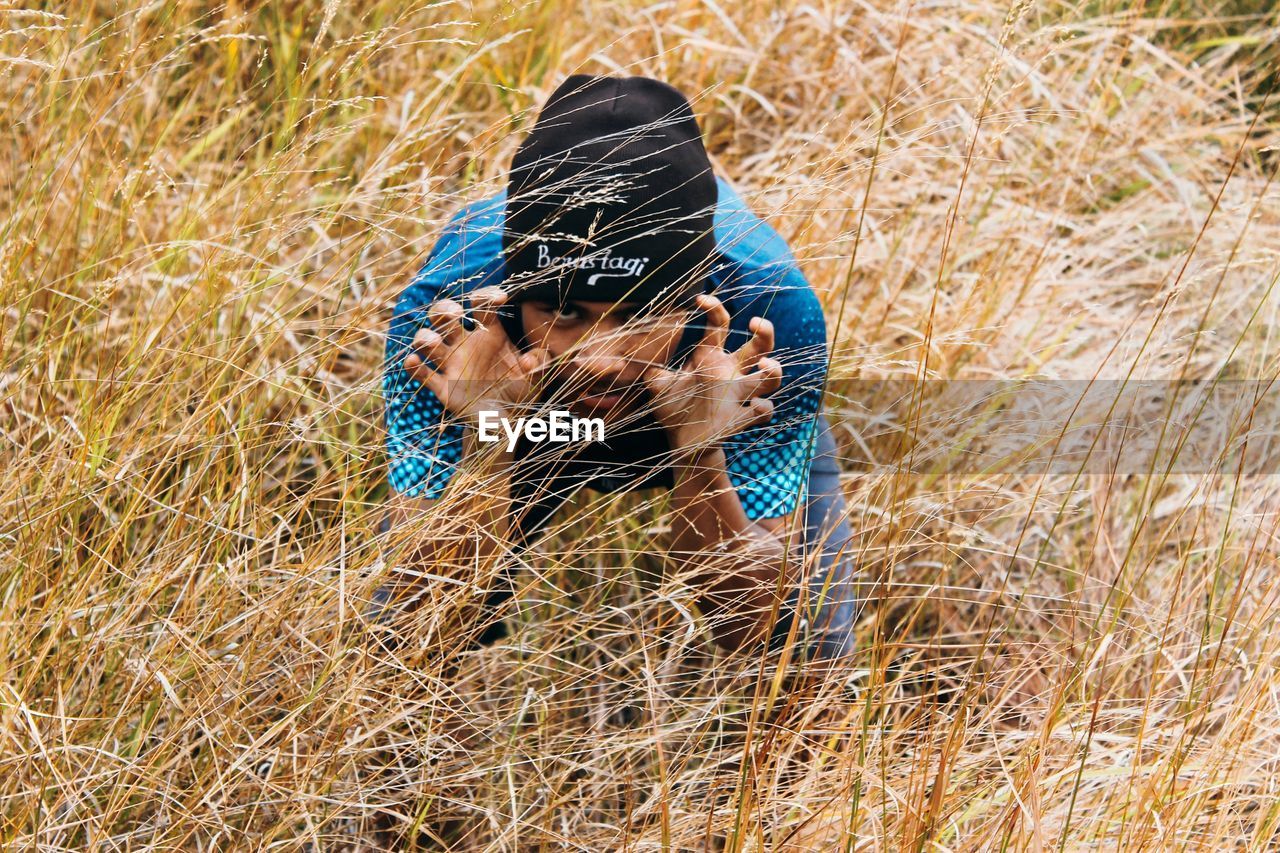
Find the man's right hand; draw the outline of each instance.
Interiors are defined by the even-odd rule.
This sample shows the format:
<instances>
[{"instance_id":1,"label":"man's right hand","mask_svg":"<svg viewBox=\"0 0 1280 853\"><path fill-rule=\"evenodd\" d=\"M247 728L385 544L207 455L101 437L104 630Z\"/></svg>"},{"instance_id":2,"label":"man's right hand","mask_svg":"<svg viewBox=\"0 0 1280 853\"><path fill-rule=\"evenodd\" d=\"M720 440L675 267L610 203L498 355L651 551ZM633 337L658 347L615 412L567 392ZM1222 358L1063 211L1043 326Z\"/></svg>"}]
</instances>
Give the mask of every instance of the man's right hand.
<instances>
[{"instance_id":1,"label":"man's right hand","mask_svg":"<svg viewBox=\"0 0 1280 853\"><path fill-rule=\"evenodd\" d=\"M460 303L446 298L433 303L427 312L432 328L424 327L416 333L412 345L414 351L405 358L404 366L409 375L430 389L452 415L472 422L483 409L503 413L532 401L537 395L539 382L547 367L548 353L540 348L519 354L498 318L497 309L507 301L508 294L499 287L484 287L472 293L471 330L464 327L465 310Z\"/></svg>"}]
</instances>

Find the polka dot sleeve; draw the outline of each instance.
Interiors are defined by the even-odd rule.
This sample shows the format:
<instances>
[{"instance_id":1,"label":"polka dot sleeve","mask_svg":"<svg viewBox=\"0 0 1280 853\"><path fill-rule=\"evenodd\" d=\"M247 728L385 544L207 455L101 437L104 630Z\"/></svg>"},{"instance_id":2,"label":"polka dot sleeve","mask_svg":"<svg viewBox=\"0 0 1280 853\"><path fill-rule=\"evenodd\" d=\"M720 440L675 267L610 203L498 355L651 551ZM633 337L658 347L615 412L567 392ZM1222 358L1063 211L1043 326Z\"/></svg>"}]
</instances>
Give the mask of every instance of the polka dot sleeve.
<instances>
[{"instance_id":1,"label":"polka dot sleeve","mask_svg":"<svg viewBox=\"0 0 1280 853\"><path fill-rule=\"evenodd\" d=\"M501 279L500 231L503 200L501 196L468 206L447 225L423 267L400 295L389 327L382 384L390 488L406 497L437 498L442 494L462 457L464 429L460 424L446 422L444 408L437 396L407 373L403 365L417 330L428 325L427 311L432 302L443 296L456 296Z\"/></svg>"},{"instance_id":2,"label":"polka dot sleeve","mask_svg":"<svg viewBox=\"0 0 1280 853\"><path fill-rule=\"evenodd\" d=\"M716 272L718 296L725 300L733 318L728 344L732 350L750 340L748 325L754 315L770 319L775 331L774 356L783 364L783 378L780 390L771 397L776 407L771 421L734 436L725 442L729 477L751 519L776 517L793 512L807 483L828 360L825 323L821 305L782 237L743 202L727 183L721 180L716 224L719 250L725 262Z\"/></svg>"},{"instance_id":3,"label":"polka dot sleeve","mask_svg":"<svg viewBox=\"0 0 1280 853\"><path fill-rule=\"evenodd\" d=\"M786 282L748 314L762 316L774 323L776 343L774 355L783 365L782 387L771 397L776 407L771 421L733 436L725 444L729 477L750 519L779 517L795 510L808 478L809 468L814 452L815 430L822 397L822 386L827 368L825 325L820 303L796 268L785 275Z\"/></svg>"}]
</instances>

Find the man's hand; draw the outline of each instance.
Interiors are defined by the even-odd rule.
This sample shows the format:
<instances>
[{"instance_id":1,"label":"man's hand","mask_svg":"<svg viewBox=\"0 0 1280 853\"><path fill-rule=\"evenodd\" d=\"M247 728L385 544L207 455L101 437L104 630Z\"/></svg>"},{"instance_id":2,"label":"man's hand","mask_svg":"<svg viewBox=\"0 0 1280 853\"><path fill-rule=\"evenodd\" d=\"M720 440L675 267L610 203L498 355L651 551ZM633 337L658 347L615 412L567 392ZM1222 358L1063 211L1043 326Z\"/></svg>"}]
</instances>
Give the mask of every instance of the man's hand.
<instances>
[{"instance_id":1,"label":"man's hand","mask_svg":"<svg viewBox=\"0 0 1280 853\"><path fill-rule=\"evenodd\" d=\"M507 411L531 401L537 394L537 387L548 361L546 350L536 349L523 354L517 351L497 316L497 309L507 301L507 293L498 287L486 287L471 293L472 313L469 321L464 321L464 307L454 300L442 299L432 304L427 313L432 327L419 329L413 341L414 352L405 358L404 367L411 376L434 392L448 412L457 417L472 420L483 410ZM428 358L435 364L434 369L426 363Z\"/></svg>"},{"instance_id":2,"label":"man's hand","mask_svg":"<svg viewBox=\"0 0 1280 853\"><path fill-rule=\"evenodd\" d=\"M651 367L643 378L653 398L655 415L665 428L672 450L678 453L699 453L716 448L722 440L771 418L775 406L767 397L781 386L782 364L769 356L774 346L773 325L767 320L756 316L749 322L752 339L732 354L725 350L730 321L729 313L720 300L707 294L697 296L698 305L707 313L707 327L702 340L695 348L686 365L677 371Z\"/></svg>"}]
</instances>

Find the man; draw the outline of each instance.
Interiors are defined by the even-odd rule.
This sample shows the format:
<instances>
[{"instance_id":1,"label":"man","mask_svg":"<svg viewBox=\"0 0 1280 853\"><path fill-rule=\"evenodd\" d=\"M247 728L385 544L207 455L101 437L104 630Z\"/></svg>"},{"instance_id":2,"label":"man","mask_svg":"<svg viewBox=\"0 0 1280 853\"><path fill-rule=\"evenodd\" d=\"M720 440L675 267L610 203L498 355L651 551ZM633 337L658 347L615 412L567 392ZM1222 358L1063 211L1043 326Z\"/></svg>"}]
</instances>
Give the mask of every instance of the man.
<instances>
[{"instance_id":1,"label":"man","mask_svg":"<svg viewBox=\"0 0 1280 853\"><path fill-rule=\"evenodd\" d=\"M441 503L447 504L415 538L403 575L437 574L440 565L493 567L529 540L583 486L601 492L659 488L671 491L668 560L693 570L698 601L717 643L729 649L779 646L792 637L802 655L833 659L850 652L857 601L846 552L850 537L830 433L818 411L828 362L822 308L781 238L714 174L689 103L677 90L657 80L574 75L555 90L513 160L506 192L468 206L449 223L423 268L400 298L390 327L384 385L392 505L389 523L399 525ZM557 409L604 427L604 439L553 445L532 432L494 434L494 425ZM505 576L467 627L481 643L502 636L501 606L512 591ZM379 615L410 610L422 599L414 583L403 579L377 594Z\"/></svg>"}]
</instances>

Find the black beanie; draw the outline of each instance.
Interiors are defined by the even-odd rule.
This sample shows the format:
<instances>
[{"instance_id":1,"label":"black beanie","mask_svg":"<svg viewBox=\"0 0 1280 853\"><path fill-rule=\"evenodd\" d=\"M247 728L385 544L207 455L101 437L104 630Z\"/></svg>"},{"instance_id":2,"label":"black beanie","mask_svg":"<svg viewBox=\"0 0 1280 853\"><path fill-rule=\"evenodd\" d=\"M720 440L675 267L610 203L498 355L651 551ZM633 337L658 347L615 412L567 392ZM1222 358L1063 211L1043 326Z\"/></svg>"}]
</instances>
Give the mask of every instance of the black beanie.
<instances>
[{"instance_id":1,"label":"black beanie","mask_svg":"<svg viewBox=\"0 0 1280 853\"><path fill-rule=\"evenodd\" d=\"M532 298L555 302L574 299L688 307L702 286L715 249L714 218L718 187L689 101L675 88L654 79L573 75L561 84L544 105L535 125L514 156L509 178L503 245L506 285L515 301Z\"/></svg>"}]
</instances>

